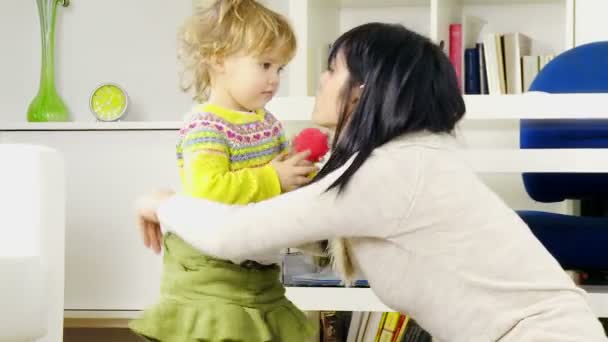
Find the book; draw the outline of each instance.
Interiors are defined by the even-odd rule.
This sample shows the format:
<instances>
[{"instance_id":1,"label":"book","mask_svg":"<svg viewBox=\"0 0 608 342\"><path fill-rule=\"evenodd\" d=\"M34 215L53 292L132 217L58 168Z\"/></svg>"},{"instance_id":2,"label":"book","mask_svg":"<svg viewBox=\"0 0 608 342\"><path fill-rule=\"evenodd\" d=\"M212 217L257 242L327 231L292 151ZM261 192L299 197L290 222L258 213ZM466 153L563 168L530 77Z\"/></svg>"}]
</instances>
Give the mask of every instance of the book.
<instances>
[{"instance_id":1,"label":"book","mask_svg":"<svg viewBox=\"0 0 608 342\"><path fill-rule=\"evenodd\" d=\"M379 331L380 325L382 321L383 313L381 312L371 312L367 324L363 337L363 342L374 342Z\"/></svg>"},{"instance_id":2,"label":"book","mask_svg":"<svg viewBox=\"0 0 608 342\"><path fill-rule=\"evenodd\" d=\"M463 48L475 48L480 39L480 34L483 28L487 23L486 21L478 17L469 15L464 15L463 18L462 34L463 38Z\"/></svg>"},{"instance_id":3,"label":"book","mask_svg":"<svg viewBox=\"0 0 608 342\"><path fill-rule=\"evenodd\" d=\"M361 330L362 321L364 314L363 312L353 312L352 316L347 335L346 342L357 342L357 338L358 336L360 328Z\"/></svg>"},{"instance_id":4,"label":"book","mask_svg":"<svg viewBox=\"0 0 608 342\"><path fill-rule=\"evenodd\" d=\"M530 86L536 77L539 71L539 56L522 56L522 81L523 83L522 88L525 93L530 89Z\"/></svg>"},{"instance_id":5,"label":"book","mask_svg":"<svg viewBox=\"0 0 608 342\"><path fill-rule=\"evenodd\" d=\"M548 55L540 56L539 65L539 71L543 69L554 57L554 55L550 54Z\"/></svg>"},{"instance_id":6,"label":"book","mask_svg":"<svg viewBox=\"0 0 608 342\"><path fill-rule=\"evenodd\" d=\"M364 342L364 339L366 331L368 327L369 321L371 314L370 312L363 312L361 323L358 333L357 337L356 342Z\"/></svg>"},{"instance_id":7,"label":"book","mask_svg":"<svg viewBox=\"0 0 608 342\"><path fill-rule=\"evenodd\" d=\"M467 48L464 55L465 59L465 80L464 78L465 86L465 94L481 94L480 69L479 52L477 48Z\"/></svg>"},{"instance_id":8,"label":"book","mask_svg":"<svg viewBox=\"0 0 608 342\"><path fill-rule=\"evenodd\" d=\"M321 341L326 342L338 342L342 340L339 338L339 334L337 324L338 319L335 312L320 312L321 329L322 335Z\"/></svg>"},{"instance_id":9,"label":"book","mask_svg":"<svg viewBox=\"0 0 608 342\"><path fill-rule=\"evenodd\" d=\"M449 58L455 70L457 76L459 88L462 89L462 83L463 75L462 71L463 65L463 51L462 46L463 42L462 31L462 24L449 24Z\"/></svg>"},{"instance_id":10,"label":"book","mask_svg":"<svg viewBox=\"0 0 608 342\"><path fill-rule=\"evenodd\" d=\"M479 68L480 90L480 94L489 94L488 88L488 84L486 66L484 47L483 43L477 43L476 47L477 47L479 59Z\"/></svg>"},{"instance_id":11,"label":"book","mask_svg":"<svg viewBox=\"0 0 608 342\"><path fill-rule=\"evenodd\" d=\"M503 50L504 48L504 60L506 83L506 94L520 94L523 92L522 71L522 65L521 60L522 56L531 54L531 39L526 35L519 33L508 33L503 35L504 43Z\"/></svg>"},{"instance_id":12,"label":"book","mask_svg":"<svg viewBox=\"0 0 608 342\"><path fill-rule=\"evenodd\" d=\"M492 33L490 34L486 34L483 39L485 60L487 73L488 86L489 94L496 95L506 94L506 84L504 68L503 47L503 40L500 34Z\"/></svg>"},{"instance_id":13,"label":"book","mask_svg":"<svg viewBox=\"0 0 608 342\"><path fill-rule=\"evenodd\" d=\"M462 18L462 37L463 42L461 47L465 49L465 51L460 53L464 53L464 64L463 68L464 72L465 94L466 92L467 72L466 61L466 49L476 48L479 50L480 35L483 28L487 23L486 21L478 17L470 15L464 15ZM480 59L480 63L483 56L483 52L478 50L478 55ZM479 76L480 83L482 80L482 75L481 72ZM484 74L485 72L485 64L484 66Z\"/></svg>"},{"instance_id":14,"label":"book","mask_svg":"<svg viewBox=\"0 0 608 342\"><path fill-rule=\"evenodd\" d=\"M399 320L395 333L391 342L396 342L401 341L405 332L409 319L409 315L401 314Z\"/></svg>"},{"instance_id":15,"label":"book","mask_svg":"<svg viewBox=\"0 0 608 342\"><path fill-rule=\"evenodd\" d=\"M386 312L383 312L381 318L380 323L379 323L374 341L377 342L379 341L381 334L383 330L384 325L386 320L387 314Z\"/></svg>"},{"instance_id":16,"label":"book","mask_svg":"<svg viewBox=\"0 0 608 342\"><path fill-rule=\"evenodd\" d=\"M405 333L401 342L431 342L432 338L430 334L423 329L415 320L410 320L406 329Z\"/></svg>"},{"instance_id":17,"label":"book","mask_svg":"<svg viewBox=\"0 0 608 342\"><path fill-rule=\"evenodd\" d=\"M396 332L397 328L401 315L400 313L396 312L390 312L386 314L386 318L379 337L379 342L392 342L394 336Z\"/></svg>"}]
</instances>

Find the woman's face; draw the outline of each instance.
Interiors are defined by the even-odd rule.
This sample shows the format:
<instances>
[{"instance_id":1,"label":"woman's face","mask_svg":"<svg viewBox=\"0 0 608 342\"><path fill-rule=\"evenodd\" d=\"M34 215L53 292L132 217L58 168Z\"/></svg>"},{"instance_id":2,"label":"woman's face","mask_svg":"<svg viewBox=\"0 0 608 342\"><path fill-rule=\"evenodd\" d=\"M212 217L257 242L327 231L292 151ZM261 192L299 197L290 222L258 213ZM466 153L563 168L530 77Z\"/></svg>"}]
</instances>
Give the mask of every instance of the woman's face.
<instances>
[{"instance_id":1,"label":"woman's face","mask_svg":"<svg viewBox=\"0 0 608 342\"><path fill-rule=\"evenodd\" d=\"M343 55L340 51L334 60L327 70L322 73L317 92L312 117L313 122L318 125L329 129L334 130L338 123L342 106L342 101L341 94L349 79L349 72ZM348 116L354 107L352 104L354 99L351 98L346 105L346 115Z\"/></svg>"}]
</instances>

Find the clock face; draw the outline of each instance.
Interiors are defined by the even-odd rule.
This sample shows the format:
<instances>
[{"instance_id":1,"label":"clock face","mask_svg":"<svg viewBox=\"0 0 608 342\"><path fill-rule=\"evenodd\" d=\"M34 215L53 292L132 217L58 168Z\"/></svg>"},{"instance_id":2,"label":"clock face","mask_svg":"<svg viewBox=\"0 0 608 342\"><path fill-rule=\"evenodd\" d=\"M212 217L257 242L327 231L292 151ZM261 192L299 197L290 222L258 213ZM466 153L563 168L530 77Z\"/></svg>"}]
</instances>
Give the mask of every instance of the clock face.
<instances>
[{"instance_id":1,"label":"clock face","mask_svg":"<svg viewBox=\"0 0 608 342\"><path fill-rule=\"evenodd\" d=\"M128 102L127 95L125 91L117 85L111 84L104 84L95 89L91 95L90 106L92 111L98 120L105 121L115 121L121 118L124 114L126 110Z\"/></svg>"}]
</instances>

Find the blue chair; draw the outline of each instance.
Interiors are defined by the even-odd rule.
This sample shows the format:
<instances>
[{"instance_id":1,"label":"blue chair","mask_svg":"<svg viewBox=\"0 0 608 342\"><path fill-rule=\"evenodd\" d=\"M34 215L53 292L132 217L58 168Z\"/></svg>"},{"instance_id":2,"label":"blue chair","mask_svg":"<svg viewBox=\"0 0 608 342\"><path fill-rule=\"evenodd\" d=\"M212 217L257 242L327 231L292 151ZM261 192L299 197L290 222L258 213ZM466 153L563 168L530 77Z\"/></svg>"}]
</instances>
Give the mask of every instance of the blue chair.
<instances>
[{"instance_id":1,"label":"blue chair","mask_svg":"<svg viewBox=\"0 0 608 342\"><path fill-rule=\"evenodd\" d=\"M565 269L592 270L608 270L608 217L582 217L534 211L520 211L519 215L525 221L536 236ZM596 42L574 48L561 54L544 67L531 85L529 90L553 93L608 93L608 42ZM558 120L522 120L520 131L520 147L525 149L542 148L608 148L608 119L562 119ZM608 172L604 173L524 173L523 178L526 190L533 199L540 202L557 202L569 199L581 200L586 203L608 200Z\"/></svg>"}]
</instances>

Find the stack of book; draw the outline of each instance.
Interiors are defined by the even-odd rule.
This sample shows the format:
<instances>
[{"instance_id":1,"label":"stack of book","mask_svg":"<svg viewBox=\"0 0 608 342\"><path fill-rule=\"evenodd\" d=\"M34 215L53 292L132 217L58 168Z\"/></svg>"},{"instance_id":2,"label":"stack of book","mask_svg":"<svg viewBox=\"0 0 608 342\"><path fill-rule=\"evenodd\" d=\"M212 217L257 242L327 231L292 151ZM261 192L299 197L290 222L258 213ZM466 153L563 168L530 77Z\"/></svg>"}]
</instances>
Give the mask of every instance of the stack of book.
<instances>
[{"instance_id":1,"label":"stack of book","mask_svg":"<svg viewBox=\"0 0 608 342\"><path fill-rule=\"evenodd\" d=\"M339 312L321 312L319 315L320 329L319 340L323 342L429 342L433 341L431 335L418 325L417 322L407 315L394 312L355 312L351 313Z\"/></svg>"},{"instance_id":2,"label":"stack of book","mask_svg":"<svg viewBox=\"0 0 608 342\"><path fill-rule=\"evenodd\" d=\"M518 32L512 33L486 33L481 38L479 34L484 24L482 21L469 18L465 18L465 23L469 27L469 31L463 32L463 25L459 23L451 24L449 28L449 57L456 71L462 89L465 94L489 94L493 95L512 94L520 94L527 91L540 70L553 59L554 54L538 55L532 55L532 39L524 34Z\"/></svg>"}]
</instances>

